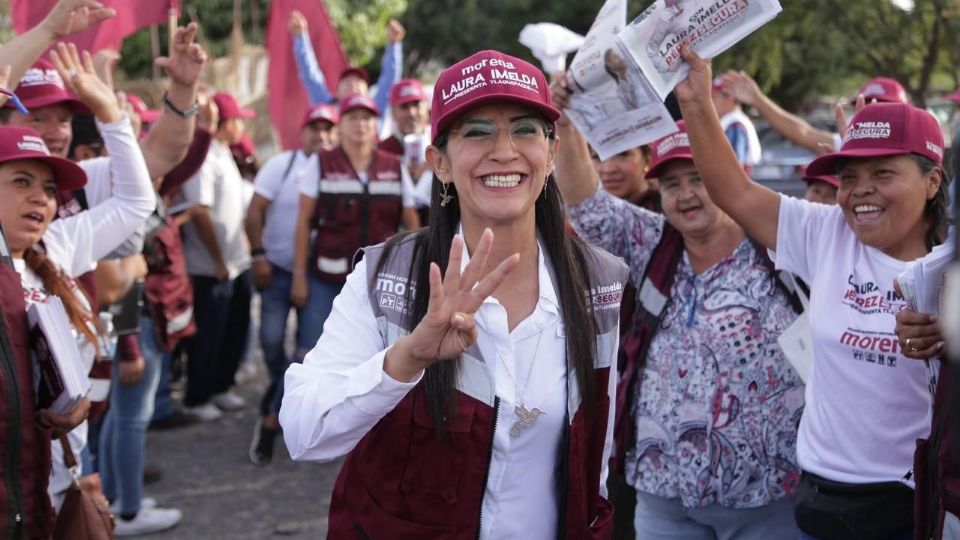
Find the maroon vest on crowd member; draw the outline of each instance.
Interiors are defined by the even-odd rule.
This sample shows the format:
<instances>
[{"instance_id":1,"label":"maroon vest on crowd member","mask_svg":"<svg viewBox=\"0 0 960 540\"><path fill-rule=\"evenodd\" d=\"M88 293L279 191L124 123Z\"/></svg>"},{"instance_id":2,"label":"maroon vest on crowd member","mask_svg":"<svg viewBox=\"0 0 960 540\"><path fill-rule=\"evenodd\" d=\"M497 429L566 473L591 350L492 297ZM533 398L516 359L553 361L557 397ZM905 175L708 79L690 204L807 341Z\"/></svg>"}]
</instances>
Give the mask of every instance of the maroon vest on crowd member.
<instances>
[{"instance_id":1,"label":"maroon vest on crowd member","mask_svg":"<svg viewBox=\"0 0 960 540\"><path fill-rule=\"evenodd\" d=\"M161 218L155 215L147 220L164 219L164 224L158 227L152 227L144 242L144 254L148 268L144 286L145 307L152 319L157 342L164 351L172 351L179 340L193 335L196 331L193 315L193 289L186 269L182 242L179 230L171 217Z\"/></svg>"},{"instance_id":2,"label":"maroon vest on crowd member","mask_svg":"<svg viewBox=\"0 0 960 540\"><path fill-rule=\"evenodd\" d=\"M938 539L942 537L946 512L960 517L960 430L957 423L960 399L957 393L956 366L944 360L941 367L934 399L931 432L928 438L917 440L914 469L916 483L914 513L915 540Z\"/></svg>"},{"instance_id":3,"label":"maroon vest on crowd member","mask_svg":"<svg viewBox=\"0 0 960 540\"><path fill-rule=\"evenodd\" d=\"M394 135L390 135L390 136L380 141L377 146L378 149L400 157L404 154L404 144Z\"/></svg>"},{"instance_id":4,"label":"maroon vest on crowd member","mask_svg":"<svg viewBox=\"0 0 960 540\"><path fill-rule=\"evenodd\" d=\"M396 233L401 223L402 204L401 193L401 163L397 157L375 149L367 173L368 181L363 183L341 146L331 151L319 152L321 174L314 215L314 225L318 230L314 243L312 268L317 277L326 282L343 284L352 267L353 258L359 248L380 243Z\"/></svg>"},{"instance_id":5,"label":"maroon vest on crowd member","mask_svg":"<svg viewBox=\"0 0 960 540\"><path fill-rule=\"evenodd\" d=\"M49 538L52 532L55 515L47 493L51 464L50 432L39 427L36 421L32 363L28 349L28 328L26 309L20 277L8 259L0 260L0 473L3 477L0 487L0 537L43 539Z\"/></svg>"},{"instance_id":6,"label":"maroon vest on crowd member","mask_svg":"<svg viewBox=\"0 0 960 540\"><path fill-rule=\"evenodd\" d=\"M476 343L460 359L455 411L442 437L438 436L429 411L424 381L415 387L361 439L345 460L334 488L329 515L329 539L380 538L409 539L437 538L464 540L477 538L483 517L481 511L489 469L500 399L496 396L494 379ZM572 366L567 368L567 419L559 468L559 510L558 537L568 539L611 539L613 507L598 493L610 401L605 390L612 370L608 360L618 338L616 330L620 296L629 272L620 260L589 246L585 252L592 289L593 313L597 329L597 362L593 373L599 393L596 419L587 422ZM371 306L377 318L383 339L388 346L409 330L405 314L414 284L407 280L415 241L412 236L398 244L378 274L382 245L365 250Z\"/></svg>"}]
</instances>

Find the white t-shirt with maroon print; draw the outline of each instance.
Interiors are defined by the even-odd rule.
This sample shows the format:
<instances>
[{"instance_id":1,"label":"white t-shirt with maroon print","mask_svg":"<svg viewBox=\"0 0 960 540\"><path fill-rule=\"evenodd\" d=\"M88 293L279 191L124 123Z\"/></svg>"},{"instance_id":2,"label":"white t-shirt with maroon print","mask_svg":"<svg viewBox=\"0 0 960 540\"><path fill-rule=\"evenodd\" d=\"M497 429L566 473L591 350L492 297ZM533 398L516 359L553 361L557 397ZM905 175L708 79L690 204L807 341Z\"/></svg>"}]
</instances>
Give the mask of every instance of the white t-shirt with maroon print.
<instances>
[{"instance_id":1,"label":"white t-shirt with maroon print","mask_svg":"<svg viewBox=\"0 0 960 540\"><path fill-rule=\"evenodd\" d=\"M912 468L916 440L929 435L931 400L928 370L923 362L903 357L894 331L896 313L905 307L905 301L894 291L893 282L906 264L860 242L845 221L841 208L781 196L775 263L777 267L794 273L811 286L810 315L814 353L812 375L806 386L806 406L801 420L797 446L798 460L802 469L832 480L850 483L901 481L913 487Z\"/></svg>"}]
</instances>

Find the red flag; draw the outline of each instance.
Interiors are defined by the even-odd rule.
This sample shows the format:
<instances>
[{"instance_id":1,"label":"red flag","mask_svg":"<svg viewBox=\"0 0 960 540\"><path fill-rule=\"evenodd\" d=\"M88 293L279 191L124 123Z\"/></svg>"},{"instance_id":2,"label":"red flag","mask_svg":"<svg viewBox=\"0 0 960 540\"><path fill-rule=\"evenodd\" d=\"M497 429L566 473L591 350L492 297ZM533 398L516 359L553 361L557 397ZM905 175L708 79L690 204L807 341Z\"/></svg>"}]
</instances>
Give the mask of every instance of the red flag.
<instances>
[{"instance_id":1,"label":"red flag","mask_svg":"<svg viewBox=\"0 0 960 540\"><path fill-rule=\"evenodd\" d=\"M81 50L87 50L92 53L100 49L109 48L119 51L124 38L147 26L166 23L170 8L179 9L178 0L99 0L106 7L114 8L117 13L114 17L98 24L78 34L73 35L61 41L75 44ZM11 0L11 10L14 28L17 34L22 34L43 20L58 0Z\"/></svg>"},{"instance_id":2,"label":"red flag","mask_svg":"<svg viewBox=\"0 0 960 540\"><path fill-rule=\"evenodd\" d=\"M336 84L340 74L348 65L347 58L342 49L338 35L329 18L321 0L272 0L266 36L266 46L269 57L268 104L269 112L284 149L299 148L300 123L309 105L308 95L299 78L292 48L292 39L287 28L290 13L294 10L300 11L308 22L311 39L318 63L328 84Z\"/></svg>"}]
</instances>

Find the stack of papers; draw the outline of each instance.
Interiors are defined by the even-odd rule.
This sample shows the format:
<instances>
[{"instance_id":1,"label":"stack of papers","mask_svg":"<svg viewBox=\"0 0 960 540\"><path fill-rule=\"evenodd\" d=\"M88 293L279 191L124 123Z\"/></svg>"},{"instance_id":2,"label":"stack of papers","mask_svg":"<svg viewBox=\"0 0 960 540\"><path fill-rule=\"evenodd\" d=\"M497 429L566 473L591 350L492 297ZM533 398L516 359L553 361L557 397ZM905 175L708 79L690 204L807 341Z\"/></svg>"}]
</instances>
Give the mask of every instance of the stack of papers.
<instances>
[{"instance_id":1,"label":"stack of papers","mask_svg":"<svg viewBox=\"0 0 960 540\"><path fill-rule=\"evenodd\" d=\"M68 414L89 392L91 384L83 365L78 347L72 332L70 323L61 300L55 296L50 296L45 303L34 303L29 306L27 315L30 328L30 343L33 354L35 390L38 408L43 409L47 408L56 414Z\"/></svg>"},{"instance_id":2,"label":"stack of papers","mask_svg":"<svg viewBox=\"0 0 960 540\"><path fill-rule=\"evenodd\" d=\"M921 313L928 313L938 315L942 312L941 293L943 287L945 271L953 258L954 249L952 241L937 246L927 255L908 264L906 270L899 275L897 279L901 293L909 309Z\"/></svg>"}]
</instances>

